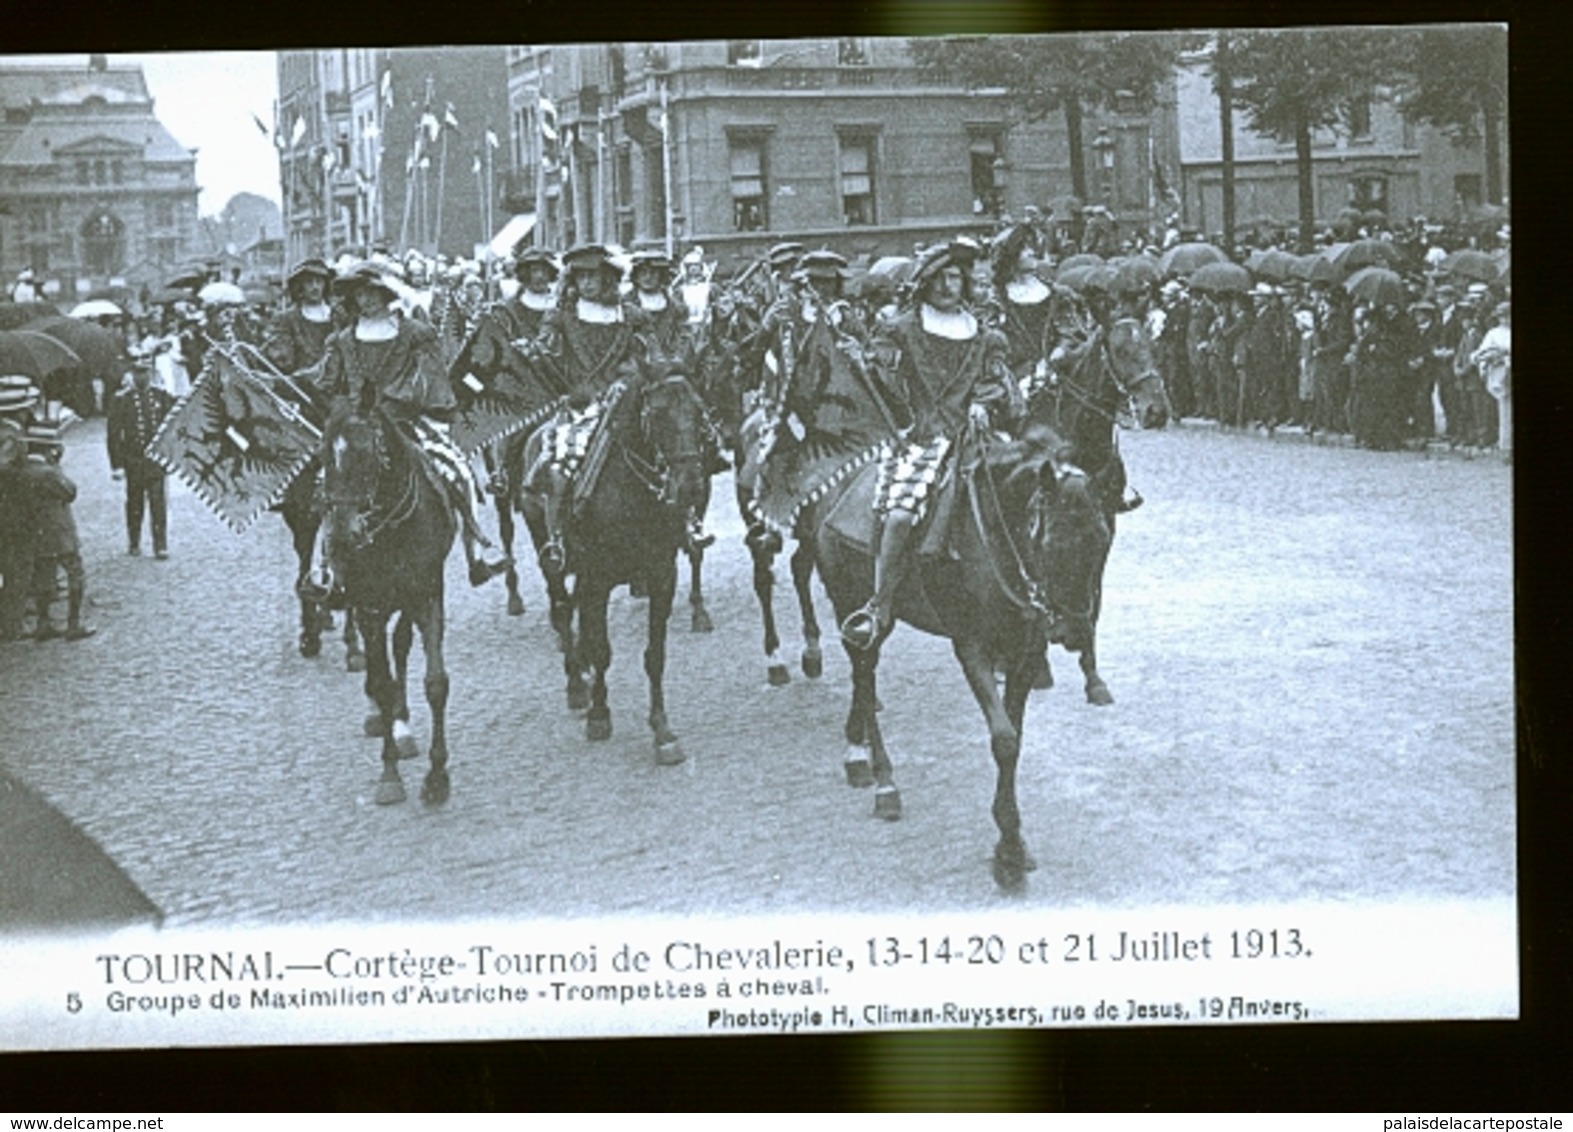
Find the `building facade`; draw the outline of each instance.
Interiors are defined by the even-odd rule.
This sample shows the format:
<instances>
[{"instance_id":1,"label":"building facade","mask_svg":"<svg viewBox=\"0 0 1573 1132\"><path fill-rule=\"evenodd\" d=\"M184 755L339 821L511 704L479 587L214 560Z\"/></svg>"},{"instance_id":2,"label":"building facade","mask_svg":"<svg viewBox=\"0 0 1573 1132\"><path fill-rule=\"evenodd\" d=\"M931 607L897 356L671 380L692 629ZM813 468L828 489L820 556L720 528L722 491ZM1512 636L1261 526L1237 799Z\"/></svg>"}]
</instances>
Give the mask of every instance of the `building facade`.
<instances>
[{"instance_id":1,"label":"building facade","mask_svg":"<svg viewBox=\"0 0 1573 1132\"><path fill-rule=\"evenodd\" d=\"M346 248L367 249L377 244L466 257L489 236L487 180L476 167L485 168L486 134L504 130L508 115L508 79L505 48L346 49L278 52L279 95L276 136L279 153L287 257L292 263L309 256L329 257Z\"/></svg>"},{"instance_id":2,"label":"building facade","mask_svg":"<svg viewBox=\"0 0 1573 1132\"><path fill-rule=\"evenodd\" d=\"M140 66L109 65L103 56L93 56L79 65L25 65L0 69L0 272L9 280L30 268L50 296L63 303L101 287L156 285L200 245L195 151L183 147L158 120Z\"/></svg>"}]
</instances>

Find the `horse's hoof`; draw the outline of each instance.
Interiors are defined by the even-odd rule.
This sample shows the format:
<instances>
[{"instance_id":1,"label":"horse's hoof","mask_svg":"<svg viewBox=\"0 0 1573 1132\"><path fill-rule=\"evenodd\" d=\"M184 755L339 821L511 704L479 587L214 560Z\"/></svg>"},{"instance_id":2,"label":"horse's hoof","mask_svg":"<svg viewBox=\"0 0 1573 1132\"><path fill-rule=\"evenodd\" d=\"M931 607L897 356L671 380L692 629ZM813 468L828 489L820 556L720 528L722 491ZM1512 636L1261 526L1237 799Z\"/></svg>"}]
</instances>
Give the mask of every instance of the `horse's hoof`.
<instances>
[{"instance_id":1,"label":"horse's hoof","mask_svg":"<svg viewBox=\"0 0 1573 1132\"><path fill-rule=\"evenodd\" d=\"M587 710L590 704L589 689L582 685L571 685L567 690L567 703L570 711L578 712Z\"/></svg>"},{"instance_id":2,"label":"horse's hoof","mask_svg":"<svg viewBox=\"0 0 1573 1132\"><path fill-rule=\"evenodd\" d=\"M881 788L876 791L874 813L876 817L886 821L897 821L901 816L901 804L899 792L894 786Z\"/></svg>"},{"instance_id":3,"label":"horse's hoof","mask_svg":"<svg viewBox=\"0 0 1573 1132\"><path fill-rule=\"evenodd\" d=\"M655 759L658 766L674 766L683 763L687 758L679 740L674 738L665 742L657 740L655 744Z\"/></svg>"},{"instance_id":4,"label":"horse's hoof","mask_svg":"<svg viewBox=\"0 0 1573 1132\"><path fill-rule=\"evenodd\" d=\"M303 634L300 638L298 648L301 656L308 659L316 658L320 654L321 648L320 638Z\"/></svg>"},{"instance_id":5,"label":"horse's hoof","mask_svg":"<svg viewBox=\"0 0 1573 1132\"><path fill-rule=\"evenodd\" d=\"M874 785L875 781L866 749L854 748L849 751L848 756L843 765L846 781L849 786L860 789Z\"/></svg>"},{"instance_id":6,"label":"horse's hoof","mask_svg":"<svg viewBox=\"0 0 1573 1132\"><path fill-rule=\"evenodd\" d=\"M610 715L603 717L592 717L587 720L586 729L587 739L591 741L605 741L611 738L613 731Z\"/></svg>"},{"instance_id":7,"label":"horse's hoof","mask_svg":"<svg viewBox=\"0 0 1573 1132\"><path fill-rule=\"evenodd\" d=\"M1089 703L1099 706L1111 706L1115 701L1106 684L1100 680L1093 682L1089 682L1086 688L1086 698Z\"/></svg>"},{"instance_id":8,"label":"horse's hoof","mask_svg":"<svg viewBox=\"0 0 1573 1132\"><path fill-rule=\"evenodd\" d=\"M790 681L789 671L785 664L776 664L768 667L767 676L769 685L777 687L789 685Z\"/></svg>"},{"instance_id":9,"label":"horse's hoof","mask_svg":"<svg viewBox=\"0 0 1573 1132\"><path fill-rule=\"evenodd\" d=\"M692 612L691 625L691 631L697 633L709 633L714 631L714 624L707 612L701 608L697 608Z\"/></svg>"},{"instance_id":10,"label":"horse's hoof","mask_svg":"<svg viewBox=\"0 0 1573 1132\"><path fill-rule=\"evenodd\" d=\"M805 649L802 655L801 662L802 671L807 678L818 679L823 675L823 654L821 649L815 647Z\"/></svg>"},{"instance_id":11,"label":"horse's hoof","mask_svg":"<svg viewBox=\"0 0 1573 1132\"><path fill-rule=\"evenodd\" d=\"M507 613L511 616L522 616L526 611L525 604L521 596L516 593L510 593L508 598L507 607Z\"/></svg>"},{"instance_id":12,"label":"horse's hoof","mask_svg":"<svg viewBox=\"0 0 1573 1132\"><path fill-rule=\"evenodd\" d=\"M379 781L374 797L375 803L379 805L389 805L403 803L406 799L405 789L401 781L395 779Z\"/></svg>"},{"instance_id":13,"label":"horse's hoof","mask_svg":"<svg viewBox=\"0 0 1573 1132\"><path fill-rule=\"evenodd\" d=\"M345 664L347 672L354 673L364 672L366 669L366 660L363 654L359 653L347 653Z\"/></svg>"},{"instance_id":14,"label":"horse's hoof","mask_svg":"<svg viewBox=\"0 0 1573 1132\"><path fill-rule=\"evenodd\" d=\"M363 732L365 736L372 738L381 738L385 732L383 721L381 715L377 713L370 713L363 719Z\"/></svg>"},{"instance_id":15,"label":"horse's hoof","mask_svg":"<svg viewBox=\"0 0 1573 1132\"><path fill-rule=\"evenodd\" d=\"M431 806L441 805L447 802L450 796L450 780L447 771L434 769L429 771L424 780L421 795L422 803Z\"/></svg>"},{"instance_id":16,"label":"horse's hoof","mask_svg":"<svg viewBox=\"0 0 1573 1132\"><path fill-rule=\"evenodd\" d=\"M1026 874L1038 868L1036 862L1018 838L1013 844L1002 840L996 847L992 864L995 883L1003 890L1009 892L1020 892L1025 888Z\"/></svg>"}]
</instances>

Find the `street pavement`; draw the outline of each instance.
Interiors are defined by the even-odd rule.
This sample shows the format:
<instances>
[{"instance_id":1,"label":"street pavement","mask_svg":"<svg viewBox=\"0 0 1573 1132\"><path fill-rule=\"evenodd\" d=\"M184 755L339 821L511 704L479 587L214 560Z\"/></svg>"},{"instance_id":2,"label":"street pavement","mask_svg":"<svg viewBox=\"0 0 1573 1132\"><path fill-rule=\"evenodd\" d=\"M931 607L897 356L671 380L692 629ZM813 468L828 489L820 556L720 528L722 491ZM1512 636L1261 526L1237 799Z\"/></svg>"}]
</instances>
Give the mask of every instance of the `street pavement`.
<instances>
[{"instance_id":1,"label":"street pavement","mask_svg":"<svg viewBox=\"0 0 1573 1132\"><path fill-rule=\"evenodd\" d=\"M64 469L82 488L76 511L89 581L92 640L0 645L0 774L0 845L6 846L0 925L159 916L176 926L380 919L993 908L1003 899L990 880L992 764L982 721L947 645L903 627L886 648L880 690L906 813L897 824L874 819L871 795L844 786L840 766L848 671L824 597L826 676L768 688L747 556L728 482L719 480L705 577L715 633L690 633L682 585L669 643L668 707L689 759L677 768L654 764L641 666L645 604L620 591L612 602L614 738L592 745L563 700L561 670L529 548L520 547L527 613L509 618L500 582L472 591L456 550L448 569L451 801L429 809L416 800L425 757L401 764L412 800L396 807L374 805L379 745L360 734L365 701L334 637L315 661L297 656L290 541L276 515L236 537L172 478L170 560L125 556L120 485L111 481L97 420L69 433ZM1019 782L1026 836L1040 863L1020 901L1043 906L1496 896L1514 891L1511 468L1439 454L1385 453L1189 426L1121 439L1144 508L1122 518L1107 578L1100 662L1118 703L1106 709L1085 704L1073 657L1053 653L1057 687L1032 697ZM776 604L788 659L796 663L796 607L783 588ZM412 658L413 724L422 744L428 735L418 645ZM97 888L58 861L102 847Z\"/></svg>"}]
</instances>

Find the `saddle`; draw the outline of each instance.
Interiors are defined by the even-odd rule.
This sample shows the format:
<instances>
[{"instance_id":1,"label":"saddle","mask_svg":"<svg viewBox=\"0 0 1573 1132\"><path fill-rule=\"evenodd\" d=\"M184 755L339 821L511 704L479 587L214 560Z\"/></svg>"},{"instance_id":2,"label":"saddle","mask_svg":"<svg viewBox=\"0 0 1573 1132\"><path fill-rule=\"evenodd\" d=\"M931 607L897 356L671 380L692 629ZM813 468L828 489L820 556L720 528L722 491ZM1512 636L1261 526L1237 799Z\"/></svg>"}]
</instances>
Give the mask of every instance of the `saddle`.
<instances>
[{"instance_id":1,"label":"saddle","mask_svg":"<svg viewBox=\"0 0 1573 1132\"><path fill-rule=\"evenodd\" d=\"M879 471L878 461L866 465L855 473L848 486L826 515L823 525L844 541L872 557L878 553L881 521L874 508ZM957 557L949 542L962 476L956 459L950 459L942 478L934 485L934 493L919 531L915 550L919 557Z\"/></svg>"}]
</instances>

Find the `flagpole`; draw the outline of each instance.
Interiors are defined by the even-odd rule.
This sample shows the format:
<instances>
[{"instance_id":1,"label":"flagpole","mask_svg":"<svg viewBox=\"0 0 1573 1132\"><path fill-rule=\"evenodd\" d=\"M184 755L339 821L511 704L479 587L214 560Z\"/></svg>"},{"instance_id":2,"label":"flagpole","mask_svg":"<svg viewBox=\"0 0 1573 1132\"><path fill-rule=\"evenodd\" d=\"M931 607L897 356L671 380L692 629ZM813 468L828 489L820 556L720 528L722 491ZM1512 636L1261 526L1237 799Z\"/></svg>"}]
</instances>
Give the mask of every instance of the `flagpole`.
<instances>
[{"instance_id":1,"label":"flagpole","mask_svg":"<svg viewBox=\"0 0 1573 1132\"><path fill-rule=\"evenodd\" d=\"M597 242L604 244L608 242L607 222L605 132L606 117L602 108L597 105L597 130L596 151L597 163L596 194Z\"/></svg>"},{"instance_id":2,"label":"flagpole","mask_svg":"<svg viewBox=\"0 0 1573 1132\"><path fill-rule=\"evenodd\" d=\"M435 234L433 254L440 253L445 195L446 162L448 149L448 129L445 121L442 131L442 144L439 162L439 185L437 197Z\"/></svg>"},{"instance_id":3,"label":"flagpole","mask_svg":"<svg viewBox=\"0 0 1573 1132\"><path fill-rule=\"evenodd\" d=\"M665 253L669 260L674 252L672 225L673 212L670 128L668 94L668 83L664 78L660 84L663 180L663 193L665 200L665 215L664 219L665 239Z\"/></svg>"},{"instance_id":4,"label":"flagpole","mask_svg":"<svg viewBox=\"0 0 1573 1132\"><path fill-rule=\"evenodd\" d=\"M541 92L537 90L536 95L535 117L538 118L534 132L534 144L536 159L536 197L535 246L542 248L547 246L545 231L546 223L546 186L544 162L544 121L540 104Z\"/></svg>"}]
</instances>

